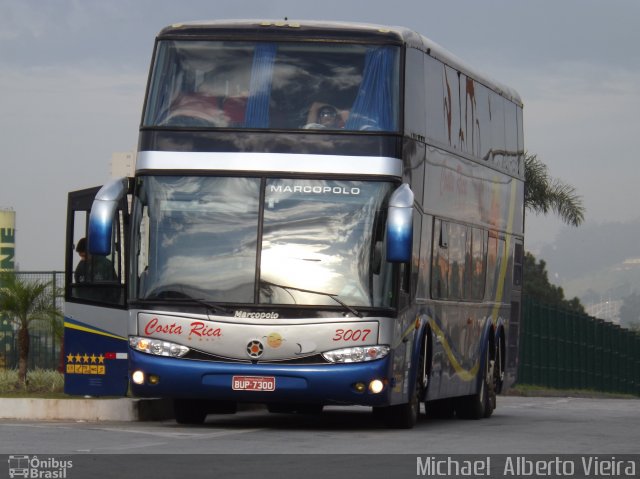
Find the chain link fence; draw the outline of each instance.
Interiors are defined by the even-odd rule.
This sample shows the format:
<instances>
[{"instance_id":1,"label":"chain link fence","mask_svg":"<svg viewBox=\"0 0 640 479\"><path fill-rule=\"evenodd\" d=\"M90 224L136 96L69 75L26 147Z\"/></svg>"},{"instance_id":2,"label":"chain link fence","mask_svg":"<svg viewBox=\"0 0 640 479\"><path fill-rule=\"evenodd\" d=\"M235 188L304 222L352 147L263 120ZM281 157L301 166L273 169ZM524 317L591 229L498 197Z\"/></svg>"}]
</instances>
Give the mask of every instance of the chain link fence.
<instances>
[{"instance_id":1,"label":"chain link fence","mask_svg":"<svg viewBox=\"0 0 640 479\"><path fill-rule=\"evenodd\" d=\"M36 321L30 324L30 347L28 369L59 369L62 341L62 318L57 328L49 321ZM17 327L10 317L4 312L0 310L0 369L17 369L19 356L18 345L18 331ZM55 271L47 272L14 272L18 277L29 282L37 281L49 284L47 291L51 298L52 305L63 311L63 298L55 294L55 291L61 291L64 286L64 273Z\"/></svg>"}]
</instances>

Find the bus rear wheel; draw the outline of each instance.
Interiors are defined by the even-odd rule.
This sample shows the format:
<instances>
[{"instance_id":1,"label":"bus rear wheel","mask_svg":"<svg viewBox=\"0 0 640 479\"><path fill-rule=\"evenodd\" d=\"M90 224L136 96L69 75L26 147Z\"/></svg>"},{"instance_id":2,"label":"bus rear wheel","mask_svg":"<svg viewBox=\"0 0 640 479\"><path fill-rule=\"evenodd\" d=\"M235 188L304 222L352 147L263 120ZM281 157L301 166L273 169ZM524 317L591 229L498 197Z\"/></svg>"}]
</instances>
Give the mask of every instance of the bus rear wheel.
<instances>
[{"instance_id":1,"label":"bus rear wheel","mask_svg":"<svg viewBox=\"0 0 640 479\"><path fill-rule=\"evenodd\" d=\"M491 416L496 405L495 359L495 355L491 352L491 343L488 343L485 349L485 355L483 363L483 371L479 391L472 395L459 398L456 402L456 414L459 418L466 419L476 419L487 418Z\"/></svg>"}]
</instances>

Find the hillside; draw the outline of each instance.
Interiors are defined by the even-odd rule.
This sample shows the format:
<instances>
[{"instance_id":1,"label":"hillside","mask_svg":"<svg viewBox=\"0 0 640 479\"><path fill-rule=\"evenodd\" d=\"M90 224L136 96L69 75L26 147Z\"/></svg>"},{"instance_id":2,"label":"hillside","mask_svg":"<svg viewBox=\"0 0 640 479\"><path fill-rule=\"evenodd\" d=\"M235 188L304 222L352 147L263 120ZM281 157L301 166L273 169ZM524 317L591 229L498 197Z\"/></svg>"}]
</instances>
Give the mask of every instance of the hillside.
<instances>
[{"instance_id":1,"label":"hillside","mask_svg":"<svg viewBox=\"0 0 640 479\"><path fill-rule=\"evenodd\" d=\"M566 228L561 231L554 243L543 246L538 257L546 261L550 279L553 283L562 286L566 297L571 298L577 295L587 309L603 310L601 303L618 301L636 291L640 291L640 219L625 223L607 223L584 226L577 228Z\"/></svg>"}]
</instances>

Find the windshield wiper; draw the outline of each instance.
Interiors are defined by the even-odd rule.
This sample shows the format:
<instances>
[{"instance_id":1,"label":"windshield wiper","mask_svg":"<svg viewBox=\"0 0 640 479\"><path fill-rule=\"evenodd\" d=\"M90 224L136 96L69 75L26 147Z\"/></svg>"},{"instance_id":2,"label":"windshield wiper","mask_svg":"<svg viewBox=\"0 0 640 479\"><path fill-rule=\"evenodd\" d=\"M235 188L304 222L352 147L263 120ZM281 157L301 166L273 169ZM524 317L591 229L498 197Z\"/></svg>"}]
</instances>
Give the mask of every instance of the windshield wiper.
<instances>
[{"instance_id":1,"label":"windshield wiper","mask_svg":"<svg viewBox=\"0 0 640 479\"><path fill-rule=\"evenodd\" d=\"M213 302L200 298L194 298L183 292L175 290L163 290L153 294L143 299L132 300L131 303L146 303L158 301L165 302L185 303L194 302L204 306L218 313L225 314L229 314L229 310Z\"/></svg>"},{"instance_id":2,"label":"windshield wiper","mask_svg":"<svg viewBox=\"0 0 640 479\"><path fill-rule=\"evenodd\" d=\"M354 308L350 306L340 299L338 295L332 293L322 292L299 288L291 286L286 286L263 280L259 281L264 284L281 288L285 290L291 290L308 293L326 296L329 297L335 301L357 317L361 318L364 316Z\"/></svg>"}]
</instances>

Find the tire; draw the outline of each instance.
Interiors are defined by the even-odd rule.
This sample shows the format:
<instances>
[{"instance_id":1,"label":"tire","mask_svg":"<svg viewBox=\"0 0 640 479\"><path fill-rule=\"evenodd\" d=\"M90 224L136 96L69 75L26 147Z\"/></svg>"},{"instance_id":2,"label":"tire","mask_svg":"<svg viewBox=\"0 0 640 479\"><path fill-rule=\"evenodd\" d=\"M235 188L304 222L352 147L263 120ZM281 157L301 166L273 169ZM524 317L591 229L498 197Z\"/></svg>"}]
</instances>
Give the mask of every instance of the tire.
<instances>
[{"instance_id":1,"label":"tire","mask_svg":"<svg viewBox=\"0 0 640 479\"><path fill-rule=\"evenodd\" d=\"M414 387L408 403L381 408L373 408L374 417L381 417L389 428L407 429L412 429L417 423L420 416L420 409L427 383L427 367L426 358L428 358L427 343L426 337L424 337L421 347L418 362L414 374Z\"/></svg>"},{"instance_id":2,"label":"tire","mask_svg":"<svg viewBox=\"0 0 640 479\"><path fill-rule=\"evenodd\" d=\"M505 371L505 360L503 346L503 340L502 335L498 335L496 350L495 371L495 387L494 387L496 394L500 394L503 390Z\"/></svg>"},{"instance_id":3,"label":"tire","mask_svg":"<svg viewBox=\"0 0 640 479\"><path fill-rule=\"evenodd\" d=\"M483 418L487 418L491 416L496 404L496 393L495 388L496 384L495 361L492 357L495 358L495 354L491 354L491 343L487 343L483 364L483 371L479 391L472 395L459 398L456 402L456 414L459 418L476 420Z\"/></svg>"},{"instance_id":4,"label":"tire","mask_svg":"<svg viewBox=\"0 0 640 479\"><path fill-rule=\"evenodd\" d=\"M416 380L416 386L412 395L408 403L392 406L383 409L383 418L387 427L399 429L411 429L417 424L420 411L420 400L417 394L418 384Z\"/></svg>"},{"instance_id":5,"label":"tire","mask_svg":"<svg viewBox=\"0 0 640 479\"><path fill-rule=\"evenodd\" d=\"M208 414L235 414L237 410L237 403L230 401L211 401L199 399L188 399L176 398L174 401L174 413L176 421L180 424L188 424L192 425L203 424Z\"/></svg>"},{"instance_id":6,"label":"tire","mask_svg":"<svg viewBox=\"0 0 640 479\"><path fill-rule=\"evenodd\" d=\"M408 403L384 407L373 407L373 418L382 420L386 427L397 429L411 429L417 424L419 416L420 404L414 394Z\"/></svg>"},{"instance_id":7,"label":"tire","mask_svg":"<svg viewBox=\"0 0 640 479\"><path fill-rule=\"evenodd\" d=\"M177 424L196 425L203 424L207 415L206 403L200 400L186 399L174 399L174 413Z\"/></svg>"},{"instance_id":8,"label":"tire","mask_svg":"<svg viewBox=\"0 0 640 479\"><path fill-rule=\"evenodd\" d=\"M211 414L235 414L237 411L237 403L232 401L208 401L206 404L206 411Z\"/></svg>"}]
</instances>

